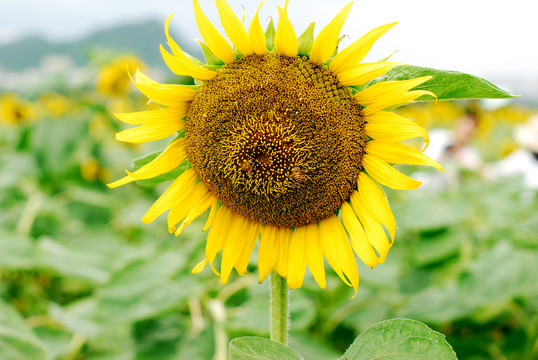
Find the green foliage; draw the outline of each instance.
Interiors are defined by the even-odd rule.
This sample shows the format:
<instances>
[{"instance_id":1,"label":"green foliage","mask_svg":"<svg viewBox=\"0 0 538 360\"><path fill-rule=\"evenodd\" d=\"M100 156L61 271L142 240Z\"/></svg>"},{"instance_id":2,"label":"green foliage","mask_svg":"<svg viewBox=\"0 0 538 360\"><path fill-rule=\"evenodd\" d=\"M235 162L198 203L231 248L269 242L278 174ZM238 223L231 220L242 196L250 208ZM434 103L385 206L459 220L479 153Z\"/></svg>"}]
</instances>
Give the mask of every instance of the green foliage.
<instances>
[{"instance_id":1,"label":"green foliage","mask_svg":"<svg viewBox=\"0 0 538 360\"><path fill-rule=\"evenodd\" d=\"M425 76L433 76L433 78L413 89L430 91L436 95L438 100L476 99L483 98L495 98L499 99L506 98L514 98L515 96L510 94L506 91L499 88L490 82L482 78L475 76L455 71L441 70L423 67L407 65L401 65L394 68L384 75L374 80L367 84L367 87L379 82L385 81L404 80L413 79ZM423 96L421 100L435 100L430 96Z\"/></svg>"},{"instance_id":2,"label":"green foliage","mask_svg":"<svg viewBox=\"0 0 538 360\"><path fill-rule=\"evenodd\" d=\"M425 325L416 321L405 319L395 319L381 322L369 328L359 335L340 360L362 360L385 359L413 360L418 358L442 360L456 360L456 356L451 347L446 341L444 335L431 330Z\"/></svg>"},{"instance_id":3,"label":"green foliage","mask_svg":"<svg viewBox=\"0 0 538 360\"><path fill-rule=\"evenodd\" d=\"M0 300L0 358L7 360L25 359L46 360L48 357L46 346L28 327L18 312L10 306Z\"/></svg>"},{"instance_id":4,"label":"green foliage","mask_svg":"<svg viewBox=\"0 0 538 360\"><path fill-rule=\"evenodd\" d=\"M233 340L230 344L229 355L231 360L272 360L276 359L283 360L301 360L302 358L292 349L280 343L266 338L256 337L241 337Z\"/></svg>"}]
</instances>

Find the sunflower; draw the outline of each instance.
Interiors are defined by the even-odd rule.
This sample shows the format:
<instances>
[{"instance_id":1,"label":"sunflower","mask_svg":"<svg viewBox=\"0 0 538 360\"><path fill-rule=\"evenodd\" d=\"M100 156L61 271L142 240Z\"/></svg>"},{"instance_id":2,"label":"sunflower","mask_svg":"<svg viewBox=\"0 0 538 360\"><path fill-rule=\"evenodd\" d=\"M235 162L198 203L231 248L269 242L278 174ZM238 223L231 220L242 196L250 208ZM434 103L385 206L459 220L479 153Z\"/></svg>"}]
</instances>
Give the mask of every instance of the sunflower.
<instances>
[{"instance_id":1,"label":"sunflower","mask_svg":"<svg viewBox=\"0 0 538 360\"><path fill-rule=\"evenodd\" d=\"M375 41L396 23L378 27L336 54L340 31L351 7L351 3L344 7L314 40L306 35L298 39L287 14L287 4L278 7L279 17L276 32L271 21L265 34L259 22L259 6L247 31L225 0L215 0L223 27L233 47L222 36L202 11L198 0L193 0L197 25L205 42L200 42L208 64L203 63L184 52L168 33L171 16L166 20L165 31L171 53L161 45L163 59L174 74L193 76L198 85L159 84L137 70L134 82L137 88L153 102L162 105L161 109L115 115L123 122L139 126L118 132L117 140L129 142L149 142L180 133L157 158L109 186L113 188L138 180L152 178L172 170L187 161L189 166L148 210L142 220L148 224L167 211L169 231L177 235L198 216L210 209L203 231L209 229L204 258L192 271L200 273L208 262L224 285L234 267L240 275L246 274L252 251L259 239L258 265L260 283L273 270L285 278L292 289L301 287L307 266L321 289L326 287L324 258L345 283L357 290L359 279L355 254L371 268L384 261L394 239L396 223L383 190L377 183L399 190L416 189L421 183L397 171L391 164L411 164L431 166L441 170L439 165L418 151L398 142L419 136L428 141L427 132L415 122L385 110L433 93L411 89L430 79L426 77L402 81L384 81L367 87L361 86L385 73L399 63L381 61L361 63ZM220 268L213 263L221 251Z\"/></svg>"},{"instance_id":2,"label":"sunflower","mask_svg":"<svg viewBox=\"0 0 538 360\"><path fill-rule=\"evenodd\" d=\"M19 125L25 123L30 122L36 118L36 106L31 102L21 98L15 93L6 93L0 95L0 123L4 123L7 125Z\"/></svg>"},{"instance_id":3,"label":"sunflower","mask_svg":"<svg viewBox=\"0 0 538 360\"><path fill-rule=\"evenodd\" d=\"M135 68L145 67L142 61L136 57L131 55L127 55L123 56L119 56L109 63L100 68L96 80L96 87L97 91L105 95L118 96L124 95L129 89L130 84L128 76L125 71L126 68Z\"/></svg>"}]
</instances>

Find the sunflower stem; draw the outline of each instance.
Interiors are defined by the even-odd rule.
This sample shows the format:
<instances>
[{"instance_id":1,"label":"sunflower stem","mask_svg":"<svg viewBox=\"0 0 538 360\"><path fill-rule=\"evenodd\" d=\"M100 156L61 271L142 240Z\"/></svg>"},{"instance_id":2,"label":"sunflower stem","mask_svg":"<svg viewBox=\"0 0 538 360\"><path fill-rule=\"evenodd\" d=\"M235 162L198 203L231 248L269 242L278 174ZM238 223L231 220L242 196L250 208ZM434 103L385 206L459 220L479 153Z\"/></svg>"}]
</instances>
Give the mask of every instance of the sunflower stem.
<instances>
[{"instance_id":1,"label":"sunflower stem","mask_svg":"<svg viewBox=\"0 0 538 360\"><path fill-rule=\"evenodd\" d=\"M286 345L288 338L289 293L288 287L285 279L274 271L272 271L270 279L270 339Z\"/></svg>"}]
</instances>

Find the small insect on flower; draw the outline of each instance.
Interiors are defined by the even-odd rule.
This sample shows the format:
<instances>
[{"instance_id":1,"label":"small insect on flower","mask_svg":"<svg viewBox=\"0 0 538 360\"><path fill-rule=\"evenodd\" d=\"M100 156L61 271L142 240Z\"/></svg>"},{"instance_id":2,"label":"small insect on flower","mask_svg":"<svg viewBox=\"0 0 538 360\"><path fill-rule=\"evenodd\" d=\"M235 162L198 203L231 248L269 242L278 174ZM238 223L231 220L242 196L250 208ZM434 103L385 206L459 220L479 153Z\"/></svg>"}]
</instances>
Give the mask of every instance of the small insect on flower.
<instances>
[{"instance_id":1,"label":"small insect on flower","mask_svg":"<svg viewBox=\"0 0 538 360\"><path fill-rule=\"evenodd\" d=\"M359 279L355 255L372 268L383 262L394 240L396 223L383 190L377 183L400 190L417 188L421 183L397 171L391 164L411 164L431 166L441 170L440 166L420 152L397 142L416 137L428 139L425 129L415 122L385 110L433 93L412 89L431 78L425 77L402 81L385 81L357 90L362 85L384 74L399 63L382 61L361 63L376 40L396 24L392 23L376 28L335 55L340 31L351 8L351 3L345 6L327 26L321 30L311 45L301 43L300 54L298 38L287 14L287 4L278 8L279 18L276 32L268 31L265 35L258 18L259 6L247 31L225 0L215 0L223 28L234 47L228 43L202 11L198 0L194 0L194 14L204 42L200 42L210 66L203 65L186 54L168 33L171 16L166 20L165 31L171 53L161 46L163 59L174 74L192 76L199 85L159 84L137 70L135 86L154 102L162 105L161 109L115 115L123 122L139 126L119 132L116 139L128 142L147 142L165 138L181 130L181 134L154 160L108 186L113 188L137 180L152 178L172 170L187 160L192 167L180 175L146 213L142 220L149 223L168 210L168 229L177 235L196 218L209 209L209 217L203 230L209 229L204 260L192 270L199 273L208 262L224 284L234 267L240 275L245 274L254 246L259 241L258 265L260 283L273 269L285 278L292 289L302 286L307 265L319 287L326 288L324 263L325 259L343 281L357 291ZM222 257L219 270L213 264L219 252Z\"/></svg>"}]
</instances>

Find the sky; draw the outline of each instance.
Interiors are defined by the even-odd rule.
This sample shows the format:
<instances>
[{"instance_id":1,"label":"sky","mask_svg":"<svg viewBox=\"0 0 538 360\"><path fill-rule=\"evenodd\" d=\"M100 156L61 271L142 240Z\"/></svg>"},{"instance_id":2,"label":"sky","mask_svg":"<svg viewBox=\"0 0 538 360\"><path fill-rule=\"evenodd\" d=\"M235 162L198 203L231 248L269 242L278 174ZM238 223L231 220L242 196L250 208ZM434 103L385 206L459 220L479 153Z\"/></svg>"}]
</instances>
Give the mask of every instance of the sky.
<instances>
[{"instance_id":1,"label":"sky","mask_svg":"<svg viewBox=\"0 0 538 360\"><path fill-rule=\"evenodd\" d=\"M537 0L453 0L449 1L415 0L356 0L341 34L348 35L343 41L343 45L349 44L373 28L390 22L399 21L397 25L377 42L367 60L378 60L397 50L392 60L411 64L466 72L481 76L538 78L538 47L535 42L538 31ZM184 34L184 38L200 38L190 0L163 0L153 1L127 0L0 0L0 44L8 43L26 36L38 34L54 41L65 41L74 40L97 30L111 28L117 25L153 19L163 22L170 13L176 13L171 26L174 32ZM317 21L316 33L331 20L348 1L290 0L288 7L289 15L298 35L306 28L311 21ZM252 0L227 0L239 16L244 5L248 24L260 2ZM277 18L276 5L283 5L284 0L267 0L259 14L263 26L270 15ZM201 6L211 20L216 24L219 17L213 0L200 0Z\"/></svg>"}]
</instances>

